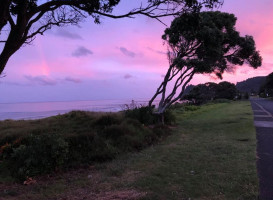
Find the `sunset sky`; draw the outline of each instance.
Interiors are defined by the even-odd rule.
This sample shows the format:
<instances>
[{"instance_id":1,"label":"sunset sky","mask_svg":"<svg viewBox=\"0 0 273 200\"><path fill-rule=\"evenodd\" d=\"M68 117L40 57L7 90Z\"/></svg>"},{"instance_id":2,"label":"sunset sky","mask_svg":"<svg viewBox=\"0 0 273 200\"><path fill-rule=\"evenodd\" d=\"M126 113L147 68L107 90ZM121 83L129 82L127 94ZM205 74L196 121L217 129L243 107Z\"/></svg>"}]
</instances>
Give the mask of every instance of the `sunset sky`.
<instances>
[{"instance_id":1,"label":"sunset sky","mask_svg":"<svg viewBox=\"0 0 273 200\"><path fill-rule=\"evenodd\" d=\"M0 103L20 102L55 101L87 100L151 98L168 67L168 61L165 54L166 50L161 37L166 27L157 21L143 16L136 16L136 19L112 19L104 18L100 25L93 24L92 18L88 18L78 26L69 26L62 28L54 28L42 36L38 36L32 44L21 48L9 61L5 71L6 77L0 79ZM256 76L265 76L273 71L273 0L226 0L220 11L234 13L237 18L237 30L243 35L253 35L258 49L263 57L263 66L256 70L246 66L236 68L234 72L224 74L224 81L229 81L234 83ZM114 13L122 13L138 5L138 1L124 0L115 8ZM209 75L197 75L190 84L196 84L211 81L220 82ZM170 25L171 19L162 19L166 24Z\"/></svg>"}]
</instances>

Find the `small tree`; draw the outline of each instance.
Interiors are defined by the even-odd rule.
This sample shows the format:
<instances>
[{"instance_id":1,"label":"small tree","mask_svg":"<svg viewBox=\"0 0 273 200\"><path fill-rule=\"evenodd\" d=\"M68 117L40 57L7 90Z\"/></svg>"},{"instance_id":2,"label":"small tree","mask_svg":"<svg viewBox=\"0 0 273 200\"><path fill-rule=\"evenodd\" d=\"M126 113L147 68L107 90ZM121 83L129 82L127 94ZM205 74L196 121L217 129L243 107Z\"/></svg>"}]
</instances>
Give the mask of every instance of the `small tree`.
<instances>
[{"instance_id":1,"label":"small tree","mask_svg":"<svg viewBox=\"0 0 273 200\"><path fill-rule=\"evenodd\" d=\"M160 101L156 113L161 115L175 102L181 98L187 85L191 80L195 74L215 73L221 79L224 71L236 65L240 65L247 64L254 68L258 68L262 63L262 59L258 51L256 51L255 43L252 36L241 37L235 28L236 18L233 14L223 13L218 11L216 12L185 13L175 19L171 24L170 28L167 28L162 38L167 44L169 52L168 57L170 65L163 81L158 88L149 103L150 107L157 97L160 96ZM167 94L167 87L172 80L175 84L170 89L170 93Z\"/></svg>"},{"instance_id":2,"label":"small tree","mask_svg":"<svg viewBox=\"0 0 273 200\"><path fill-rule=\"evenodd\" d=\"M120 15L112 15L113 8L119 4L121 0L38 0L0 0L0 43L4 44L1 52L0 50L0 75L1 75L10 57L25 44L28 44L32 42L38 34L43 35L43 33L54 26L75 25L77 24L89 16L93 17L95 23L100 23L101 17L116 18L114 19L121 18L132 17L139 14L160 20L159 18L172 15L177 16L184 12L193 11L199 11L203 6L208 7L212 7L221 4L221 0L152 0L140 1L140 7Z\"/></svg>"},{"instance_id":3,"label":"small tree","mask_svg":"<svg viewBox=\"0 0 273 200\"><path fill-rule=\"evenodd\" d=\"M229 83L231 82L224 81L222 82L220 82L217 86L216 95L216 99L227 99L232 100L236 97L237 91L235 84Z\"/></svg>"}]
</instances>

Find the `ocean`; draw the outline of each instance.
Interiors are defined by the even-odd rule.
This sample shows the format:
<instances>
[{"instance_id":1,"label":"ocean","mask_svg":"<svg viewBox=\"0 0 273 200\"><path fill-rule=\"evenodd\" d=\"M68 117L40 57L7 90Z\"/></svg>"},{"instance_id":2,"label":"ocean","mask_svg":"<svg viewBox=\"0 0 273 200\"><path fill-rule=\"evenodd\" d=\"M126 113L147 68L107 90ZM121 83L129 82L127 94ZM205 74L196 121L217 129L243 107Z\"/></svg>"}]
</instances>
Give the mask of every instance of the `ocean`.
<instances>
[{"instance_id":1,"label":"ocean","mask_svg":"<svg viewBox=\"0 0 273 200\"><path fill-rule=\"evenodd\" d=\"M124 110L128 107L131 107L143 105L147 105L149 101L141 99L136 100L113 100L79 101L75 101L53 102L41 102L19 103L0 103L0 120L5 120L9 119L16 120L24 120L39 119L48 117L69 112L73 110L91 111L98 112L116 112Z\"/></svg>"}]
</instances>

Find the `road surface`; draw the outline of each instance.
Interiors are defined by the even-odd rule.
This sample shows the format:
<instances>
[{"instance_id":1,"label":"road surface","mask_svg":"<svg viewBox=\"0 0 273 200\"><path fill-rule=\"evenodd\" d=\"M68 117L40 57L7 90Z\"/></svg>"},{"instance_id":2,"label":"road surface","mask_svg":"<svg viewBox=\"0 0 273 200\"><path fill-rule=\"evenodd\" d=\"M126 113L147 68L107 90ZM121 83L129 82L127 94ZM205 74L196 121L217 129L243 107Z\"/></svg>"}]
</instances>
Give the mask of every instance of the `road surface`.
<instances>
[{"instance_id":1,"label":"road surface","mask_svg":"<svg viewBox=\"0 0 273 200\"><path fill-rule=\"evenodd\" d=\"M273 101L269 100L256 98L252 98L251 100L254 117L254 123L256 128L257 138L257 168L259 179L259 200L273 200Z\"/></svg>"}]
</instances>

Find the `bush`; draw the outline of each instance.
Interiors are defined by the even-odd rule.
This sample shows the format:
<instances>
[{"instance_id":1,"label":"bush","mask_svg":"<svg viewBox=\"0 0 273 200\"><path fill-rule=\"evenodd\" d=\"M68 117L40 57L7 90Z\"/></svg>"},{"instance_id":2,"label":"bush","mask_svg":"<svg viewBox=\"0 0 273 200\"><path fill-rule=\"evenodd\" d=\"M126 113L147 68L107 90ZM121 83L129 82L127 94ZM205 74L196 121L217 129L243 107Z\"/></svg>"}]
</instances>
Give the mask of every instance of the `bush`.
<instances>
[{"instance_id":1,"label":"bush","mask_svg":"<svg viewBox=\"0 0 273 200\"><path fill-rule=\"evenodd\" d=\"M25 133L20 135L17 129L19 135L15 134L4 136L0 140L2 143L0 147L0 163L7 166L12 176L20 180L24 180L27 176L30 177L51 172L57 169L76 167L94 162L103 162L114 158L119 154L130 151L138 151L154 143L164 136L167 132L163 127L153 126L149 127L143 124L151 124L156 122L156 116L151 113L152 109L147 107L141 107L141 108L125 111L125 113L100 115L96 116L86 112L73 111L67 114L41 120L32 126L36 126L29 133ZM171 111L167 111L165 117L167 122L174 122L174 116ZM44 134L49 132L55 134Z\"/></svg>"},{"instance_id":2,"label":"bush","mask_svg":"<svg viewBox=\"0 0 273 200\"><path fill-rule=\"evenodd\" d=\"M170 125L172 125L176 123L176 118L174 114L171 110L166 110L164 114L164 120L165 124Z\"/></svg>"},{"instance_id":3,"label":"bush","mask_svg":"<svg viewBox=\"0 0 273 200\"><path fill-rule=\"evenodd\" d=\"M125 116L126 118L130 118L138 120L141 124L149 125L150 124L154 124L156 121L156 117L152 114L153 110L154 109L148 106L146 106L144 107L134 108L134 109L123 111L125 112Z\"/></svg>"},{"instance_id":4,"label":"bush","mask_svg":"<svg viewBox=\"0 0 273 200\"><path fill-rule=\"evenodd\" d=\"M142 124L147 125L151 125L159 123L161 123L161 116L158 115L153 113L153 109L154 108L146 106L148 107L143 107L137 108L130 110L126 110L125 113L125 118L129 118L137 120ZM175 116L171 110L166 110L164 113L164 120L165 124L170 124L168 125L174 124L176 120L175 117Z\"/></svg>"},{"instance_id":5,"label":"bush","mask_svg":"<svg viewBox=\"0 0 273 200\"><path fill-rule=\"evenodd\" d=\"M20 139L20 135L18 134L13 134L11 135L5 135L3 138L3 135L0 139L0 146L4 146L6 144L10 144L14 141L16 141L19 137Z\"/></svg>"},{"instance_id":6,"label":"bush","mask_svg":"<svg viewBox=\"0 0 273 200\"><path fill-rule=\"evenodd\" d=\"M77 120L82 119L84 118L85 119L90 117L87 112L83 111L72 111L68 113L63 115L63 117L73 119L79 119ZM62 115L60 115L58 116L62 118Z\"/></svg>"},{"instance_id":7,"label":"bush","mask_svg":"<svg viewBox=\"0 0 273 200\"><path fill-rule=\"evenodd\" d=\"M14 145L7 149L2 152L4 160L7 164L13 176L22 180L29 176L33 176L49 172L63 166L67 160L68 152L68 145L66 141L62 138L57 135L31 135L22 140L20 144Z\"/></svg>"},{"instance_id":8,"label":"bush","mask_svg":"<svg viewBox=\"0 0 273 200\"><path fill-rule=\"evenodd\" d=\"M96 161L102 162L114 158L117 153L117 152L116 148L109 144L108 144L107 140L105 140L102 138L98 137L96 133L87 133L85 134L73 134L66 137L66 140L69 146L69 157L68 155L69 161L68 159L69 166L75 166L84 163L88 164L89 163Z\"/></svg>"},{"instance_id":9,"label":"bush","mask_svg":"<svg viewBox=\"0 0 273 200\"><path fill-rule=\"evenodd\" d=\"M95 125L104 128L108 126L110 126L114 124L119 124L121 123L121 119L117 116L113 114L110 115L109 113L108 115L104 115L99 118L95 121Z\"/></svg>"},{"instance_id":10,"label":"bush","mask_svg":"<svg viewBox=\"0 0 273 200\"><path fill-rule=\"evenodd\" d=\"M113 125L105 129L103 133L103 137L110 141L110 145L111 144L119 149L119 152L130 151L136 150L140 150L145 143L144 139L145 133L146 131L142 128L140 128L136 129L133 125L122 123L124 124L118 125Z\"/></svg>"}]
</instances>

